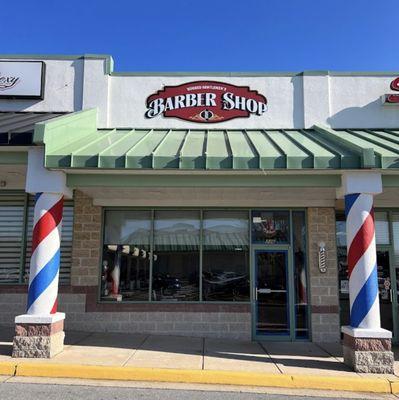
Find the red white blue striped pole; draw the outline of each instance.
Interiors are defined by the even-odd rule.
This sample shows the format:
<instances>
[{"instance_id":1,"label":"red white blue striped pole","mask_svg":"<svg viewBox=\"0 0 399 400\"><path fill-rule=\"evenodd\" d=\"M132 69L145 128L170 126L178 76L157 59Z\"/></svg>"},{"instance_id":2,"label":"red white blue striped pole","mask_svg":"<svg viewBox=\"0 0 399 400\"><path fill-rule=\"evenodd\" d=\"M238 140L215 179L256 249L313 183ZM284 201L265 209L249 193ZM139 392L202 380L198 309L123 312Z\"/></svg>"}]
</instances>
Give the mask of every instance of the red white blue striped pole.
<instances>
[{"instance_id":1,"label":"red white blue striped pole","mask_svg":"<svg viewBox=\"0 0 399 400\"><path fill-rule=\"evenodd\" d=\"M348 259L350 314L351 327L374 330L380 329L380 313L379 302L375 234L373 203L373 195L365 193L353 193L345 195L345 205Z\"/></svg>"},{"instance_id":2,"label":"red white blue striped pole","mask_svg":"<svg viewBox=\"0 0 399 400\"><path fill-rule=\"evenodd\" d=\"M35 198L34 219L32 241L32 253L30 263L30 272L28 296L27 309L27 314L36 315L44 315L55 314L57 310L58 282L60 262L60 245L63 207L63 194L47 193L37 193Z\"/></svg>"},{"instance_id":3,"label":"red white blue striped pole","mask_svg":"<svg viewBox=\"0 0 399 400\"><path fill-rule=\"evenodd\" d=\"M345 172L342 177L342 185L337 194L344 194L345 198L346 228L347 238L350 310L350 326L343 326L341 330L343 334L343 353L344 363L353 368L355 372L376 373L394 373L394 358L391 349L392 332L381 328L379 300L376 245L373 200L374 196L383 192L381 174L371 171L360 171L358 172Z\"/></svg>"}]
</instances>

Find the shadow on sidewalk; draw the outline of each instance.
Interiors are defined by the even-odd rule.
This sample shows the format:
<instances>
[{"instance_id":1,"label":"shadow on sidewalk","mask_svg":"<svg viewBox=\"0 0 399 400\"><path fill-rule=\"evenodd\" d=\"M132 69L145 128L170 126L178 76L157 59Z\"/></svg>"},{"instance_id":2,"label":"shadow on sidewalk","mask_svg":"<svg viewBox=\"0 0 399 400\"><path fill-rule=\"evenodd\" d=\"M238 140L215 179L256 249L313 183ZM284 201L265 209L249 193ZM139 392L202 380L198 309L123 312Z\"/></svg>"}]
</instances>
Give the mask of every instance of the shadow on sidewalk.
<instances>
[{"instance_id":1,"label":"shadow on sidewalk","mask_svg":"<svg viewBox=\"0 0 399 400\"><path fill-rule=\"evenodd\" d=\"M179 368L179 361L183 356L196 357L202 361L203 368L209 364L218 367L218 363L238 367L244 370L256 369L264 365L272 365L281 372L285 372L292 368L303 370L346 372L352 371L342 362L341 357L342 353L340 344L326 344L285 342L256 342L195 337L169 336L117 333L95 333L71 331L67 331L66 334L64 351L54 358L54 360L74 360L76 355L89 364L95 357L97 364L101 362L101 353L105 351L106 357L115 357L115 363L118 358L130 360L136 356L138 364L141 360L153 363L155 367L161 365L157 362L162 359L164 363L169 363L166 368ZM11 357L14 329L2 327L0 331L0 356L3 361ZM395 348L395 356L399 355L399 348Z\"/></svg>"}]
</instances>

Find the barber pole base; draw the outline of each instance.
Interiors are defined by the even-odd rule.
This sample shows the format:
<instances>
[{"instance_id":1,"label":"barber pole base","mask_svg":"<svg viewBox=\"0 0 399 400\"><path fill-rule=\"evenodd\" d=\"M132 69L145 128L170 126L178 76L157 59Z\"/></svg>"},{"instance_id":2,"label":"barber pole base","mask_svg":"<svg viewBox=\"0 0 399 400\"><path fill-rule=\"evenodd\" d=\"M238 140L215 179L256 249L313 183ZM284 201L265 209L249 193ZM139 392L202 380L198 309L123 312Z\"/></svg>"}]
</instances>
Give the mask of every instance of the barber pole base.
<instances>
[{"instance_id":1,"label":"barber pole base","mask_svg":"<svg viewBox=\"0 0 399 400\"><path fill-rule=\"evenodd\" d=\"M15 334L13 342L13 348L12 357L25 358L50 358L63 351L65 333L64 332L64 325L65 313L57 313L50 315L21 315L15 318Z\"/></svg>"},{"instance_id":2,"label":"barber pole base","mask_svg":"<svg viewBox=\"0 0 399 400\"><path fill-rule=\"evenodd\" d=\"M353 368L355 372L364 373L394 374L394 357L391 344L391 332L383 329L373 331L365 329L356 329L349 327L342 327L343 337L343 352L345 364Z\"/></svg>"}]
</instances>

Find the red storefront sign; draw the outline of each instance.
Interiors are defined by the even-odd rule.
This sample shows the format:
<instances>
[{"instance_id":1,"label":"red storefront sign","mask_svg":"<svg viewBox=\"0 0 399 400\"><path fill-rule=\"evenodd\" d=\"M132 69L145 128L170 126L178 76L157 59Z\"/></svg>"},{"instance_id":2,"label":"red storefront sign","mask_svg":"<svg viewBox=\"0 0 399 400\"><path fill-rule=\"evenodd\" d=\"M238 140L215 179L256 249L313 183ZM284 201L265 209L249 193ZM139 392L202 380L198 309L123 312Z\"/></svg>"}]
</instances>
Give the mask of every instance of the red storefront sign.
<instances>
[{"instance_id":1,"label":"red storefront sign","mask_svg":"<svg viewBox=\"0 0 399 400\"><path fill-rule=\"evenodd\" d=\"M388 94L387 96L386 94L385 101L387 103L399 103L399 94ZM391 82L390 88L395 91L399 91L399 77L398 77Z\"/></svg>"},{"instance_id":2,"label":"red storefront sign","mask_svg":"<svg viewBox=\"0 0 399 400\"><path fill-rule=\"evenodd\" d=\"M145 114L146 118L153 118L162 115L167 118L177 118L191 122L206 123L214 123L226 121L236 118L247 118L251 115L261 116L267 109L267 98L246 86L237 86L225 83L213 81L195 81L176 86L164 86L164 88L149 96L146 101L147 110Z\"/></svg>"}]
</instances>

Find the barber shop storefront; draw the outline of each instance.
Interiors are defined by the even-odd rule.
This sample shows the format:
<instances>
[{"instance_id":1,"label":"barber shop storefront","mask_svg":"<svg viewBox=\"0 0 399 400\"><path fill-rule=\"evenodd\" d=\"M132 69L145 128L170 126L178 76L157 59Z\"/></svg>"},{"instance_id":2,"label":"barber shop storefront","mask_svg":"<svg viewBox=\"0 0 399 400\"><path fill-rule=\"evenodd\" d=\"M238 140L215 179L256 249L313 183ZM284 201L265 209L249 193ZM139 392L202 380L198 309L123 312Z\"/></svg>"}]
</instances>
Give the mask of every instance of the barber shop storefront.
<instances>
[{"instance_id":1,"label":"barber shop storefront","mask_svg":"<svg viewBox=\"0 0 399 400\"><path fill-rule=\"evenodd\" d=\"M254 337L291 340L309 338L306 265L306 226L304 210L273 209L267 210L227 209L165 209L139 210L110 208L105 210L101 302L148 302L174 304L178 302L219 304L227 307L234 304L250 304L252 291L255 300L252 308ZM116 295L114 286L109 287L107 276L108 271L114 274L118 270L120 287ZM127 243L135 243L133 249Z\"/></svg>"},{"instance_id":2,"label":"barber shop storefront","mask_svg":"<svg viewBox=\"0 0 399 400\"><path fill-rule=\"evenodd\" d=\"M49 323L58 339L58 349L43 349L51 354L62 350L64 330L146 333L250 340L336 342L343 340L346 359L354 365L360 338L365 352L369 340L381 341L381 358L391 357L390 342L398 340L399 192L399 78L389 73L316 72L288 73L115 73L111 56L0 58L0 306L0 324L22 326ZM25 356L17 334L14 343L15 356Z\"/></svg>"}]
</instances>

